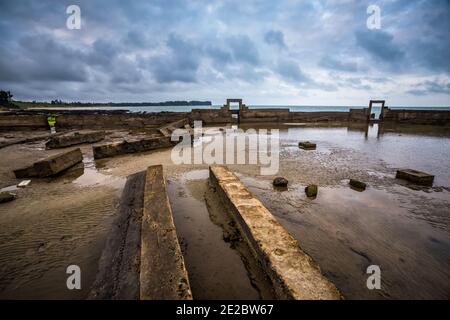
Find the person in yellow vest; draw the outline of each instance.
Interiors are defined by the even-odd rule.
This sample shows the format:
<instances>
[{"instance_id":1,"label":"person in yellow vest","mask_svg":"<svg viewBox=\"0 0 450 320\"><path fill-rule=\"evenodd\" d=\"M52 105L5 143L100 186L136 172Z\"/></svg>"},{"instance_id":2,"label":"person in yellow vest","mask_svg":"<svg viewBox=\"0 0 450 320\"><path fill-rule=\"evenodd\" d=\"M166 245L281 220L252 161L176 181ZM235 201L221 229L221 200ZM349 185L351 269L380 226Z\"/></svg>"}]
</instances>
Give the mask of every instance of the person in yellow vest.
<instances>
[{"instance_id":1,"label":"person in yellow vest","mask_svg":"<svg viewBox=\"0 0 450 320\"><path fill-rule=\"evenodd\" d=\"M55 129L56 121L56 116L54 115L49 115L47 119L48 123L50 127L50 131L52 134L56 133L56 127Z\"/></svg>"}]
</instances>

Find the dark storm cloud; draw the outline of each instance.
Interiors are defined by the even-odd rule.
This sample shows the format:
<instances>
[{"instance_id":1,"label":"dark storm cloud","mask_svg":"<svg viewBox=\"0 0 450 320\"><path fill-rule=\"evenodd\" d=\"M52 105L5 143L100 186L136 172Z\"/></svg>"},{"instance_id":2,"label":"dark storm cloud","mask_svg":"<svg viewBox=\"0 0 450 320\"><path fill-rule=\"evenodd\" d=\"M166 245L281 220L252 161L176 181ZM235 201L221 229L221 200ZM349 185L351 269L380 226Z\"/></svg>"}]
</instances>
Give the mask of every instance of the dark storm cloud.
<instances>
[{"instance_id":1,"label":"dark storm cloud","mask_svg":"<svg viewBox=\"0 0 450 320\"><path fill-rule=\"evenodd\" d=\"M386 91L405 92L411 97L430 96L430 101L439 96L447 96L450 73L450 1L390 0L378 0L382 16L382 30L367 30L366 25L366 9L371 1L271 1L267 0L241 1L236 0L203 2L174 0L131 1L109 0L82 0L75 2L81 7L82 30L70 30L66 28L66 8L69 3L55 0L31 1L1 0L0 7L0 87L13 89L16 97L29 99L70 98L121 100L133 97L138 100L191 96L195 98L214 99L210 95L219 93L220 97L236 90L238 83L251 87L255 93L276 91L272 80L292 88L321 90L325 94L330 91L351 89L365 91L384 87ZM394 86L402 81L400 77L408 77L412 87L401 90ZM272 98L283 97L283 90L279 90ZM338 80L332 73L343 75Z\"/></svg>"},{"instance_id":2,"label":"dark storm cloud","mask_svg":"<svg viewBox=\"0 0 450 320\"><path fill-rule=\"evenodd\" d=\"M403 58L405 54L397 44L392 40L394 39L392 35L384 31L378 30L377 31L371 30L366 30L364 31L358 31L355 33L356 39L357 44L363 48L373 57L378 60L391 63L395 63L399 61Z\"/></svg>"},{"instance_id":3,"label":"dark storm cloud","mask_svg":"<svg viewBox=\"0 0 450 320\"><path fill-rule=\"evenodd\" d=\"M149 61L155 77L158 82L167 83L179 81L182 82L197 82L196 74L201 60L200 51L196 45L189 40L181 38L179 35L171 34L167 41L167 46L170 51L153 58Z\"/></svg>"},{"instance_id":4,"label":"dark storm cloud","mask_svg":"<svg viewBox=\"0 0 450 320\"><path fill-rule=\"evenodd\" d=\"M293 81L299 83L299 84L306 83L310 82L311 81L302 71L299 66L295 61L286 59L282 59L278 61L276 66L276 70L281 76L289 81Z\"/></svg>"},{"instance_id":5,"label":"dark storm cloud","mask_svg":"<svg viewBox=\"0 0 450 320\"><path fill-rule=\"evenodd\" d=\"M283 49L287 47L284 41L284 35L281 31L275 30L270 30L265 34L264 39L267 44L273 45L281 49Z\"/></svg>"},{"instance_id":6,"label":"dark storm cloud","mask_svg":"<svg viewBox=\"0 0 450 320\"><path fill-rule=\"evenodd\" d=\"M426 81L416 85L416 88L414 89L409 90L409 94L410 93L414 95L421 96L431 93L440 93L448 95L450 95L450 83L441 83L437 81Z\"/></svg>"},{"instance_id":7,"label":"dark storm cloud","mask_svg":"<svg viewBox=\"0 0 450 320\"><path fill-rule=\"evenodd\" d=\"M260 63L260 59L258 50L256 46L249 36L245 35L239 35L228 38L227 42L229 46L232 50L234 60L252 65L257 65Z\"/></svg>"}]
</instances>

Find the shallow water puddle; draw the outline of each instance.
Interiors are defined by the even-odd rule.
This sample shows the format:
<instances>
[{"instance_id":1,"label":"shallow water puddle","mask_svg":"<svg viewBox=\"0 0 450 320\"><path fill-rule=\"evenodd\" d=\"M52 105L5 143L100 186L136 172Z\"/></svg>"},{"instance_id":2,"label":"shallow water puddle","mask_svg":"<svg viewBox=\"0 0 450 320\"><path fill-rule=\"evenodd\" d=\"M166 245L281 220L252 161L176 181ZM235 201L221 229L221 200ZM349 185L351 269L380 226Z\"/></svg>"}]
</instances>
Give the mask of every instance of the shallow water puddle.
<instances>
[{"instance_id":1,"label":"shallow water puddle","mask_svg":"<svg viewBox=\"0 0 450 320\"><path fill-rule=\"evenodd\" d=\"M244 265L238 253L229 246L223 239L223 230L212 222L203 197L208 187L208 170L193 170L176 179L168 179L168 191L177 232L188 272L194 299L259 299L258 291L252 286Z\"/></svg>"},{"instance_id":2,"label":"shallow water puddle","mask_svg":"<svg viewBox=\"0 0 450 320\"><path fill-rule=\"evenodd\" d=\"M448 210L442 196L446 191L429 193L411 190L402 186L392 186L388 188L375 188L369 185L367 191L361 192L353 190L347 185L332 187L319 187L317 199L308 199L304 193L304 186L292 184L286 192L274 191L269 181L263 181L241 175L242 180L263 202L277 218L299 242L301 247L316 260L328 277L334 282L347 298L447 298L450 291L450 254L448 250L450 243L450 236L446 214ZM382 272L382 290L368 290L366 286L367 275L366 270L369 265L379 265ZM417 212L417 202L430 204L429 211L421 209ZM441 201L443 206L439 212L433 206L438 206Z\"/></svg>"}]
</instances>

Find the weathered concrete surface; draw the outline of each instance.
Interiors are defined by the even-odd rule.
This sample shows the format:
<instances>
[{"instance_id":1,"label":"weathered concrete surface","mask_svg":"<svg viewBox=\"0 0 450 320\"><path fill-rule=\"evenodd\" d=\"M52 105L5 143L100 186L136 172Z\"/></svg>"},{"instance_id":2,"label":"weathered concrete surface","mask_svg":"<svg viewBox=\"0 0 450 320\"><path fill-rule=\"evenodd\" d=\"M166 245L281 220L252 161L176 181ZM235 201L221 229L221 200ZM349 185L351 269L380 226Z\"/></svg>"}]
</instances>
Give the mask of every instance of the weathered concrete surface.
<instances>
[{"instance_id":1,"label":"weathered concrete surface","mask_svg":"<svg viewBox=\"0 0 450 320\"><path fill-rule=\"evenodd\" d=\"M173 131L178 128L184 127L184 126L189 124L189 120L188 118L184 118L184 119L179 120L168 124L160 128L159 127L159 131L163 136L167 137L170 137Z\"/></svg>"},{"instance_id":2,"label":"weathered concrete surface","mask_svg":"<svg viewBox=\"0 0 450 320\"><path fill-rule=\"evenodd\" d=\"M39 161L28 167L20 169L14 170L15 178L21 178L36 177L41 178L50 176L55 175L69 168L82 161L83 157L80 149L79 148L61 153Z\"/></svg>"},{"instance_id":3,"label":"weathered concrete surface","mask_svg":"<svg viewBox=\"0 0 450 320\"><path fill-rule=\"evenodd\" d=\"M398 170L396 174L396 178L401 179L403 179L412 182L416 184L424 185L428 185L430 186L433 184L434 180L434 175L433 175L423 172L411 169L405 169L403 170Z\"/></svg>"},{"instance_id":4,"label":"weathered concrete surface","mask_svg":"<svg viewBox=\"0 0 450 320\"><path fill-rule=\"evenodd\" d=\"M57 130L69 128L74 129L114 129L118 128L122 129L127 128L157 128L166 124L185 118L189 118L189 112L164 112L142 113L133 113L124 111L86 110L28 110L24 111L10 112L0 114L0 130L17 130L43 128L48 129L47 115L57 113L58 115L56 125Z\"/></svg>"},{"instance_id":5,"label":"weathered concrete surface","mask_svg":"<svg viewBox=\"0 0 450 320\"><path fill-rule=\"evenodd\" d=\"M49 149L58 148L62 148L79 144L88 143L94 143L103 140L105 137L105 131L93 131L91 132L83 132L85 133L74 132L57 136L51 136L49 141L46 144L46 148Z\"/></svg>"},{"instance_id":6,"label":"weathered concrete surface","mask_svg":"<svg viewBox=\"0 0 450 320\"><path fill-rule=\"evenodd\" d=\"M257 198L253 196L237 177L224 166L210 166L210 178L212 185L216 187L217 191L221 198L222 202L235 218L239 229L243 237L248 243L255 257L259 261L271 280L278 298L283 299L340 299L341 295L334 285L322 275L320 269L312 259L300 249L298 243L274 217Z\"/></svg>"},{"instance_id":7,"label":"weathered concrete surface","mask_svg":"<svg viewBox=\"0 0 450 320\"><path fill-rule=\"evenodd\" d=\"M384 122L402 123L409 124L418 124L441 125L450 125L450 111L446 110L419 110L397 109L390 109L386 107L383 110L381 117Z\"/></svg>"},{"instance_id":8,"label":"weathered concrete surface","mask_svg":"<svg viewBox=\"0 0 450 320\"><path fill-rule=\"evenodd\" d=\"M166 137L160 137L150 138L133 141L126 141L100 145L96 146L93 146L93 153L95 159L100 159L114 156L123 154L141 152L148 151L160 148L164 148L171 147L173 144L169 135Z\"/></svg>"},{"instance_id":9,"label":"weathered concrete surface","mask_svg":"<svg viewBox=\"0 0 450 320\"><path fill-rule=\"evenodd\" d=\"M140 292L140 299L192 299L188 277L178 240L173 220L171 208L167 194L165 180L163 174L163 169L161 165L148 167L145 184L141 236Z\"/></svg>"},{"instance_id":10,"label":"weathered concrete surface","mask_svg":"<svg viewBox=\"0 0 450 320\"><path fill-rule=\"evenodd\" d=\"M0 142L0 149L9 146L17 144L21 144L31 142L42 140L45 140L52 137L57 137L61 135L67 134L67 132L58 132L60 133L52 134L50 133L36 136L27 138L13 139L12 139L8 141Z\"/></svg>"},{"instance_id":11,"label":"weathered concrete surface","mask_svg":"<svg viewBox=\"0 0 450 320\"><path fill-rule=\"evenodd\" d=\"M88 297L90 299L119 299L134 300L139 299L140 267L141 231L145 178L146 172L144 171L135 174L128 177L120 201L118 211L107 240L99 264L99 270L95 281Z\"/></svg>"}]
</instances>

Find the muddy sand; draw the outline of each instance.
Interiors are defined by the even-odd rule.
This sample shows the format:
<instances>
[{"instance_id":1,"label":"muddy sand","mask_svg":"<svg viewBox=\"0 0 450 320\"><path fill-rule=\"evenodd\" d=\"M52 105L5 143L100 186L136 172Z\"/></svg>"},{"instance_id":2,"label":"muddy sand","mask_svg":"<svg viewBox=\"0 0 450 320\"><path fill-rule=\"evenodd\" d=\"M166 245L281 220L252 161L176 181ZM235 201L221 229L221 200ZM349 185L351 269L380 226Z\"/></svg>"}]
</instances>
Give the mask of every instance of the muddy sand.
<instances>
[{"instance_id":1,"label":"muddy sand","mask_svg":"<svg viewBox=\"0 0 450 320\"><path fill-rule=\"evenodd\" d=\"M419 298L450 298L450 133L446 130L424 127L385 131L380 135L376 126L361 130L344 127L314 127L297 125L280 127L280 169L276 176L284 176L290 181L287 190L275 190L271 183L275 176L262 176L257 165L228 165L300 243L301 248L317 262L326 276L334 282L346 299ZM17 200L0 205L0 298L52 298L75 299L86 298L97 273L99 259L118 207L118 201L128 176L146 169L150 165L163 164L176 226L190 281L194 298L217 299L253 299L273 297L264 275L248 257L247 249L239 240L208 184L208 165L176 165L172 163L170 149L114 157L94 161L91 145L81 145L84 158L83 163L54 178L34 179L29 187L20 190L14 187L18 182L11 171L65 149L45 150L44 140L7 146L0 150L0 189L17 192ZM418 187L395 179L396 169L403 166L436 174L434 187ZM66 287L66 267L71 264L80 265L82 272L82 289L69 291ZM382 272L382 290L368 290L366 268L374 264L379 265ZM147 132L107 131L107 139L112 141L131 136L153 134ZM42 134L46 132L0 132L0 141ZM356 178L369 184L367 190L361 193L348 187L348 178ZM305 197L304 187L311 183L317 184L320 190L316 199ZM318 144L315 152L298 149L299 140L309 140Z\"/></svg>"}]
</instances>

